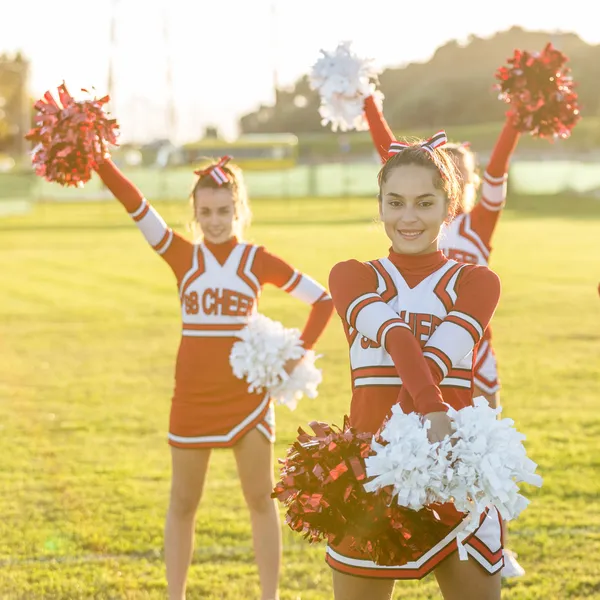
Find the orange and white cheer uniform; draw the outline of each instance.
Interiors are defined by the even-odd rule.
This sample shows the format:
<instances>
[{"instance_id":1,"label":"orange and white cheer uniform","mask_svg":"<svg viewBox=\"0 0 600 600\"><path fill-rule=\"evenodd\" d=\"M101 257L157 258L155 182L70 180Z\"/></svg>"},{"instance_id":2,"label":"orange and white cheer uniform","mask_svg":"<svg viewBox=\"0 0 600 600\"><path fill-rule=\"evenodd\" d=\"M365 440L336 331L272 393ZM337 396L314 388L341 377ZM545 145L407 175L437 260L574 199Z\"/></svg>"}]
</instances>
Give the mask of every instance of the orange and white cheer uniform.
<instances>
[{"instance_id":1,"label":"orange and white cheer uniform","mask_svg":"<svg viewBox=\"0 0 600 600\"><path fill-rule=\"evenodd\" d=\"M520 134L514 127L511 120L507 119L493 150L489 163L484 173L481 198L471 211L458 213L451 221L443 226L440 236L439 248L447 257L462 263L474 264L487 266L492 248L491 241L500 214L505 205L509 162L519 139ZM474 380L477 386L487 394L492 394L500 389L500 384L496 359L491 342L492 334L488 326L481 345ZM387 160L390 144L395 139L383 115L377 106L373 97L369 96L365 101L365 113L374 144L383 163Z\"/></svg>"},{"instance_id":2,"label":"orange and white cheer uniform","mask_svg":"<svg viewBox=\"0 0 600 600\"><path fill-rule=\"evenodd\" d=\"M402 255L391 251L388 257L364 263L352 260L337 264L330 273L330 288L335 307L342 321L349 347L352 387L350 422L358 431L375 433L391 413L391 407L399 402L405 412L429 413L446 410L446 404L458 410L472 405L473 375L482 338L498 303L500 288L498 277L486 267L464 264L447 258L441 251L424 255ZM463 516L450 504L439 506L439 511L457 524L451 532L432 547L423 547L419 558L404 565L380 566L351 548L350 539L327 547L326 561L333 569L352 575L377 578L420 579L435 568L446 557L457 549L456 535L465 527ZM499 513L494 507L488 507L479 527L465 542L466 551L489 573L496 573L503 565L501 528Z\"/></svg>"},{"instance_id":3,"label":"orange and white cheer uniform","mask_svg":"<svg viewBox=\"0 0 600 600\"><path fill-rule=\"evenodd\" d=\"M256 312L262 286L272 284L309 305L311 310L301 338L306 349L312 348L327 324L333 311L332 301L325 288L309 277L297 271L281 259L271 254L263 247L241 242L234 238L220 244L190 242L172 230L132 183L124 177L113 163L108 160L97 168L102 180L130 214L148 242L170 267L176 278L181 307L182 335L176 360L174 393L172 399L168 439L171 445L183 448L231 447L250 429L257 428L271 441L275 438L273 405L266 393L248 393L248 382L234 376L229 361L230 352L239 331L245 327L250 316Z\"/></svg>"}]
</instances>

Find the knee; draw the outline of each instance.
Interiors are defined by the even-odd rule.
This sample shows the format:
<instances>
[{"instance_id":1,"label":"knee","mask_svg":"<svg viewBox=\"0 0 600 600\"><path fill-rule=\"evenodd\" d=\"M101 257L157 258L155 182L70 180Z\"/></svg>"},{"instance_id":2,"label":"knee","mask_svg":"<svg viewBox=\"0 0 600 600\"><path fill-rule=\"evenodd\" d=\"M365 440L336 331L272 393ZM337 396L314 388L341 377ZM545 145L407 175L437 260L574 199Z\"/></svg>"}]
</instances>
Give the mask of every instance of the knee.
<instances>
[{"instance_id":1,"label":"knee","mask_svg":"<svg viewBox=\"0 0 600 600\"><path fill-rule=\"evenodd\" d=\"M245 499L250 512L262 514L267 513L273 509L275 500L271 496L271 490L265 492L247 493L245 495Z\"/></svg>"},{"instance_id":2,"label":"knee","mask_svg":"<svg viewBox=\"0 0 600 600\"><path fill-rule=\"evenodd\" d=\"M173 516L184 519L187 518L193 518L200 500L201 494L194 494L187 490L172 489L171 491L169 507L169 511Z\"/></svg>"}]
</instances>

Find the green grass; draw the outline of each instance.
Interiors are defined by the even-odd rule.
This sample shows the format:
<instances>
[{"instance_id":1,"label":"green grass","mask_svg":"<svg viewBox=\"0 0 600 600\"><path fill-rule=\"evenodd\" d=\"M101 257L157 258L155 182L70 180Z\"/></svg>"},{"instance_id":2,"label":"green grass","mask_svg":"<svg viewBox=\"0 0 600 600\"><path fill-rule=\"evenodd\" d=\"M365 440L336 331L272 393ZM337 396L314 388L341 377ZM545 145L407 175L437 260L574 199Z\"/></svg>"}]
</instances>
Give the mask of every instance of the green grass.
<instances>
[{"instance_id":1,"label":"green grass","mask_svg":"<svg viewBox=\"0 0 600 600\"><path fill-rule=\"evenodd\" d=\"M150 250L117 203L37 205L31 214L0 220L0 492L0 596L3 600L76 599L158 599L167 596L162 559L162 532L169 487L169 455L166 436L174 359L179 337L178 303L171 272ZM501 369L505 410L528 436L527 447L545 480L542 489L526 489L533 504L511 528L510 546L517 551L528 573L524 579L505 584L504 599L517 600L600 598L600 459L598 398L600 342L598 283L598 201L563 198L513 198L497 232L492 265L502 278L503 292L494 331ZM252 238L325 283L331 265L345 257L370 258L384 254L389 244L372 220L375 207L372 200L256 201ZM250 541L250 528L230 451L218 451L213 454L205 496L198 515L195 558L190 573L189 598L240 600L260 597ZM319 346L325 378L317 401L304 400L295 413L279 409L276 454L282 457L298 426L315 418L339 423L350 405L347 348L337 319L327 330ZM332 597L330 572L323 560L323 547L311 547L286 529L281 599L319 600ZM307 310L284 294L268 288L261 310L291 326L300 326ZM439 598L432 578L420 582L397 584L395 599ZM182 229L188 214L180 203L157 203L166 220Z\"/></svg>"}]
</instances>

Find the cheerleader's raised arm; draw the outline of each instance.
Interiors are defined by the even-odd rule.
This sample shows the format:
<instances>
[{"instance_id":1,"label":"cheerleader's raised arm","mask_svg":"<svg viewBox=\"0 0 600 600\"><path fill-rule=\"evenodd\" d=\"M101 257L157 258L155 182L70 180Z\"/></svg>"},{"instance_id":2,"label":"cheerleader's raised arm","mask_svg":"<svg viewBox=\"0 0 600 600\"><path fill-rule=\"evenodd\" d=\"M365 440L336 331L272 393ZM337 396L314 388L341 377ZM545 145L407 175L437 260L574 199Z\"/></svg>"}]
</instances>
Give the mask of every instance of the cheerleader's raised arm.
<instances>
[{"instance_id":1,"label":"cheerleader's raised arm","mask_svg":"<svg viewBox=\"0 0 600 600\"><path fill-rule=\"evenodd\" d=\"M109 158L96 168L98 174L104 183L115 197L124 207L150 245L170 266L179 283L189 268L193 253L193 244L171 229L152 205L145 198L140 190L128 179Z\"/></svg>"},{"instance_id":2,"label":"cheerleader's raised arm","mask_svg":"<svg viewBox=\"0 0 600 600\"><path fill-rule=\"evenodd\" d=\"M491 249L491 240L501 212L505 205L506 199L509 164L520 137L520 133L515 126L512 117L508 117L495 145L483 178L481 199L473 208L470 213L471 217L471 227L488 249Z\"/></svg>"},{"instance_id":3,"label":"cheerleader's raised arm","mask_svg":"<svg viewBox=\"0 0 600 600\"><path fill-rule=\"evenodd\" d=\"M369 127L369 131L376 149L383 164L388 158L388 150L391 144L395 139L394 135L386 121L382 111L379 107L374 96L370 95L365 99L364 106L364 113Z\"/></svg>"}]
</instances>

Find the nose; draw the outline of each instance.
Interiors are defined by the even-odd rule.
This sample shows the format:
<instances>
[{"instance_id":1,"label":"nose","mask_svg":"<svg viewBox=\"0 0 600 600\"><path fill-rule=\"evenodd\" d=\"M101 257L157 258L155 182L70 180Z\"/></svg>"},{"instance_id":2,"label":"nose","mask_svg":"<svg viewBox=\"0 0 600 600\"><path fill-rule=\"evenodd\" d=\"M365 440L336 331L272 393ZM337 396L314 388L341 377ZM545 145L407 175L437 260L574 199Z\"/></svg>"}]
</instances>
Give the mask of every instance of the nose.
<instances>
[{"instance_id":1,"label":"nose","mask_svg":"<svg viewBox=\"0 0 600 600\"><path fill-rule=\"evenodd\" d=\"M418 219L416 207L411 204L407 204L402 212L401 216L400 221L404 223L415 223Z\"/></svg>"},{"instance_id":2,"label":"nose","mask_svg":"<svg viewBox=\"0 0 600 600\"><path fill-rule=\"evenodd\" d=\"M208 221L211 226L214 226L219 224L220 220L219 216L216 212L212 212L209 217Z\"/></svg>"}]
</instances>

